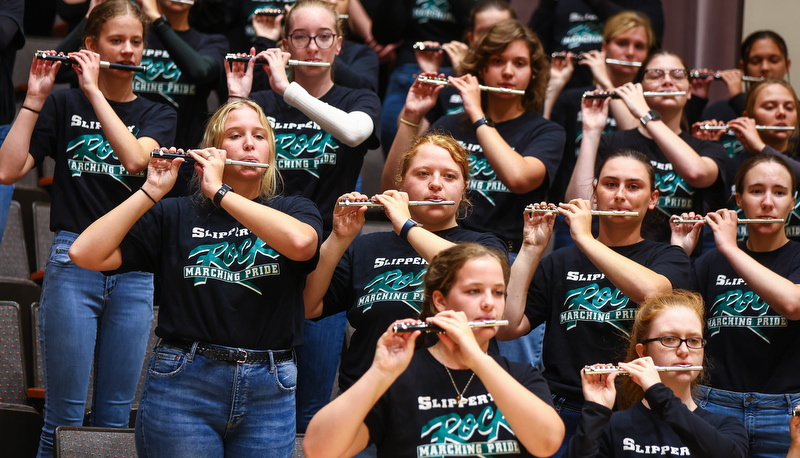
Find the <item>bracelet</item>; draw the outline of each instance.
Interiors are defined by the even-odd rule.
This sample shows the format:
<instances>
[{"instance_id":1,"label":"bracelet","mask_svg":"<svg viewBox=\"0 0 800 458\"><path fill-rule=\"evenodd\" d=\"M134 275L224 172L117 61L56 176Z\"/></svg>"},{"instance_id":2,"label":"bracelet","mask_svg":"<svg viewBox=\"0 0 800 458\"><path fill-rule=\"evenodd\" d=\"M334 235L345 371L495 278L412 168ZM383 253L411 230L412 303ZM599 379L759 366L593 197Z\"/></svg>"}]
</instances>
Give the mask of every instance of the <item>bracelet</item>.
<instances>
[{"instance_id":1,"label":"bracelet","mask_svg":"<svg viewBox=\"0 0 800 458\"><path fill-rule=\"evenodd\" d=\"M151 195L142 187L143 188L138 188L155 204L157 203Z\"/></svg>"},{"instance_id":2,"label":"bracelet","mask_svg":"<svg viewBox=\"0 0 800 458\"><path fill-rule=\"evenodd\" d=\"M414 128L419 128L420 124L416 124L404 119L405 118L400 117L399 120L401 123L405 124Z\"/></svg>"},{"instance_id":3,"label":"bracelet","mask_svg":"<svg viewBox=\"0 0 800 458\"><path fill-rule=\"evenodd\" d=\"M399 236L405 240L407 240L408 233L410 229L417 226L421 226L422 225L411 218L408 218L408 219L404 224L401 229Z\"/></svg>"},{"instance_id":4,"label":"bracelet","mask_svg":"<svg viewBox=\"0 0 800 458\"><path fill-rule=\"evenodd\" d=\"M234 95L230 94L229 93L228 98L232 98L243 99L245 100L249 98L247 97L242 96L238 95Z\"/></svg>"},{"instance_id":5,"label":"bracelet","mask_svg":"<svg viewBox=\"0 0 800 458\"><path fill-rule=\"evenodd\" d=\"M40 111L35 110L24 105L22 105L21 108L24 109L28 110L37 114L37 115L40 114Z\"/></svg>"}]
</instances>

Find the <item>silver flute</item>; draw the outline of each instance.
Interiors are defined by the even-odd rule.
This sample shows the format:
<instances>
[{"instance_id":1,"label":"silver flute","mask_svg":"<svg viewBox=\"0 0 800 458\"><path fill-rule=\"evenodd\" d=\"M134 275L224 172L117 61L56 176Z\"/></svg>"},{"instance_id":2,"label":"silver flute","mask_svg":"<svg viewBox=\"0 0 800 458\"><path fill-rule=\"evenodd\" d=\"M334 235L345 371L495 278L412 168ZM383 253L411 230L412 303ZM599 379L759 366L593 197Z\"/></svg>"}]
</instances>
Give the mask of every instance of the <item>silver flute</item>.
<instances>
[{"instance_id":1,"label":"silver flute","mask_svg":"<svg viewBox=\"0 0 800 458\"><path fill-rule=\"evenodd\" d=\"M293 66L328 67L332 66L330 62L304 61L289 59L288 64L286 65ZM238 56L232 53L228 53L225 57L226 62L241 62L248 63L253 56ZM268 65L267 60L262 58L255 58L255 64L260 65Z\"/></svg>"},{"instance_id":2,"label":"silver flute","mask_svg":"<svg viewBox=\"0 0 800 458\"><path fill-rule=\"evenodd\" d=\"M615 93L608 92L596 93L592 91L585 91L582 97L590 99L598 99L605 98L620 99L619 94ZM682 96L686 95L686 91L668 91L664 92L650 91L643 92L644 97L656 97L663 96L669 97Z\"/></svg>"},{"instance_id":3,"label":"silver flute","mask_svg":"<svg viewBox=\"0 0 800 458\"><path fill-rule=\"evenodd\" d=\"M426 322L421 322L419 323L400 323L393 325L392 329L394 333L403 332L412 332L418 330L425 332L429 332L444 333L445 331L440 327L434 324ZM469 327L474 328L479 328L501 326L509 325L507 320L485 320L483 321L472 321L468 322Z\"/></svg>"},{"instance_id":4,"label":"silver flute","mask_svg":"<svg viewBox=\"0 0 800 458\"><path fill-rule=\"evenodd\" d=\"M634 217L639 216L639 212L635 211L609 210L610 211L595 210L591 210L591 215L606 216L627 216ZM558 213L558 207L554 206L542 207L536 207L528 205L524 211L526 213Z\"/></svg>"},{"instance_id":5,"label":"silver flute","mask_svg":"<svg viewBox=\"0 0 800 458\"><path fill-rule=\"evenodd\" d=\"M503 93L511 94L524 95L526 91L522 90L500 87L493 87L489 86L479 85L479 89L483 91ZM425 77L426 76L420 76L416 79L422 83L442 85L445 86L451 85L449 81L445 79Z\"/></svg>"},{"instance_id":6,"label":"silver flute","mask_svg":"<svg viewBox=\"0 0 800 458\"><path fill-rule=\"evenodd\" d=\"M688 73L689 78L696 79L711 77L715 79L723 79L719 73L711 73L701 72L697 70L693 70ZM762 81L766 78L760 77L755 77L743 75L741 79L747 82L757 82Z\"/></svg>"},{"instance_id":7,"label":"silver flute","mask_svg":"<svg viewBox=\"0 0 800 458\"><path fill-rule=\"evenodd\" d=\"M156 149L151 152L151 158L160 158L172 160L178 158L182 158L187 162L192 163L197 161L193 157L187 154L163 152L162 150ZM259 168L268 168L270 164L254 162L225 159L225 165L235 165Z\"/></svg>"},{"instance_id":8,"label":"silver flute","mask_svg":"<svg viewBox=\"0 0 800 458\"><path fill-rule=\"evenodd\" d=\"M254 10L253 14L257 16L268 16L275 17L279 15L286 14L286 10L279 8L272 8L266 7ZM345 20L349 19L349 14L339 14L338 17L341 20ZM189 3L194 1L192 0L170 0L173 1L177 1Z\"/></svg>"},{"instance_id":9,"label":"silver flute","mask_svg":"<svg viewBox=\"0 0 800 458\"><path fill-rule=\"evenodd\" d=\"M417 42L411 47L415 50L424 51L440 51L444 49L443 46L428 46L426 45L422 42Z\"/></svg>"},{"instance_id":10,"label":"silver flute","mask_svg":"<svg viewBox=\"0 0 800 458\"><path fill-rule=\"evenodd\" d=\"M35 52L35 58L45 60L62 62L63 63L70 66L79 64L76 60L70 58L62 53L57 55L55 54L51 54L45 51L39 50ZM147 67L140 65L133 65L105 62L107 61L100 61L99 66L102 68L139 72L145 72Z\"/></svg>"},{"instance_id":11,"label":"silver flute","mask_svg":"<svg viewBox=\"0 0 800 458\"><path fill-rule=\"evenodd\" d=\"M756 130L767 131L794 131L796 126L771 126L755 125ZM706 124L699 126L699 130L730 130L729 125L711 125Z\"/></svg>"},{"instance_id":12,"label":"silver flute","mask_svg":"<svg viewBox=\"0 0 800 458\"><path fill-rule=\"evenodd\" d=\"M176 3L193 5L196 2L193 0L170 0L171 2Z\"/></svg>"},{"instance_id":13,"label":"silver flute","mask_svg":"<svg viewBox=\"0 0 800 458\"><path fill-rule=\"evenodd\" d=\"M621 370L616 366L605 368L601 368L589 365L584 367L584 374L606 374L616 372L620 375L630 375L627 371ZM654 366L658 372L675 372L698 371L703 371L703 366L680 365L682 366Z\"/></svg>"},{"instance_id":14,"label":"silver flute","mask_svg":"<svg viewBox=\"0 0 800 458\"><path fill-rule=\"evenodd\" d=\"M620 60L618 59L606 58L605 63L623 66L638 67L642 67L642 62L637 62ZM553 52L551 55L552 58L557 59L566 59L567 53L565 52ZM584 59L584 54L573 55L573 60L579 61Z\"/></svg>"},{"instance_id":15,"label":"silver flute","mask_svg":"<svg viewBox=\"0 0 800 458\"><path fill-rule=\"evenodd\" d=\"M752 219L738 219L736 222L746 224L764 224L779 223L783 223L786 221L784 219L776 218L756 218ZM690 218L683 218L679 216L673 216L670 221L677 224L692 224L700 222L704 222L708 221L708 217Z\"/></svg>"},{"instance_id":16,"label":"silver flute","mask_svg":"<svg viewBox=\"0 0 800 458\"><path fill-rule=\"evenodd\" d=\"M372 208L383 208L384 205L372 199L364 201L352 201L348 199L337 201L337 205L341 207L359 207L364 206ZM408 206L420 206L443 205L454 205L455 201L433 200L427 201L409 201Z\"/></svg>"}]
</instances>

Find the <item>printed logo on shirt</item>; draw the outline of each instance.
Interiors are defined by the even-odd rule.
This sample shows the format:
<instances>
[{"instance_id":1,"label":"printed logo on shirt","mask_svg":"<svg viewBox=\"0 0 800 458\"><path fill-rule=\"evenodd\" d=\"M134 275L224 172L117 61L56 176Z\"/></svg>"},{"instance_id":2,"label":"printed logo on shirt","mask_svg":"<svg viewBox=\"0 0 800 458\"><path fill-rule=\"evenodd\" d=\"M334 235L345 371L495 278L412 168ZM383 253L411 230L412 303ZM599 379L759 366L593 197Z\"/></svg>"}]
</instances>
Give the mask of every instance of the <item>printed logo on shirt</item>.
<instances>
[{"instance_id":1,"label":"printed logo on shirt","mask_svg":"<svg viewBox=\"0 0 800 458\"><path fill-rule=\"evenodd\" d=\"M686 212L691 211L693 204L693 196L696 190L686 183L673 169L672 164L668 163L660 163L652 160L651 163L656 170L655 176L656 184L656 188L659 192L659 196L657 208L669 216Z\"/></svg>"},{"instance_id":2,"label":"printed logo on shirt","mask_svg":"<svg viewBox=\"0 0 800 458\"><path fill-rule=\"evenodd\" d=\"M469 412L462 416L456 411L452 411L432 419L423 426L420 438L431 443L417 446L417 457L474 456L484 456L488 457L500 455L521 453L518 441L514 440L498 440L501 431L513 432L502 413L495 407L488 405L476 416ZM459 405L454 398L431 401L431 397L419 397L419 410L427 410L437 407L432 404L439 402L439 407L451 409L455 406L462 408L468 405L478 405L486 403L491 400L488 395L472 396L465 400ZM481 442L471 441L481 438Z\"/></svg>"},{"instance_id":3,"label":"printed logo on shirt","mask_svg":"<svg viewBox=\"0 0 800 458\"><path fill-rule=\"evenodd\" d=\"M631 451L637 454L645 455L674 456L691 456L691 453L688 447L684 446L679 447L668 445L641 445L636 443L634 439L630 438L623 438L623 451Z\"/></svg>"},{"instance_id":4,"label":"printed logo on shirt","mask_svg":"<svg viewBox=\"0 0 800 458\"><path fill-rule=\"evenodd\" d=\"M633 308L626 308L629 302L629 298L616 288L606 287L601 287L596 283L591 283L567 292L564 303L564 310L559 316L559 323L566 326L567 330L575 329L579 322L604 323L609 325L627 335L637 310ZM590 277L604 275L600 273L583 274L575 272L568 272L567 280L578 281L591 281Z\"/></svg>"},{"instance_id":5,"label":"printed logo on shirt","mask_svg":"<svg viewBox=\"0 0 800 458\"><path fill-rule=\"evenodd\" d=\"M368 312L376 302L401 302L407 305L417 314L422 310L420 306L424 297L424 275L428 269L423 269L417 273L412 272L404 273L399 268L376 275L364 288L365 292L357 301L357 307L362 308L362 313Z\"/></svg>"},{"instance_id":6,"label":"printed logo on shirt","mask_svg":"<svg viewBox=\"0 0 800 458\"><path fill-rule=\"evenodd\" d=\"M319 178L319 168L323 165L335 166L337 162L336 150L340 147L339 143L328 133L322 130L320 126L312 121L305 123L280 123L271 117L267 117L275 132L277 165L280 170L304 170L315 178ZM319 131L312 135L292 133L277 133L281 130L288 130L295 131L299 129L313 129Z\"/></svg>"},{"instance_id":7,"label":"printed logo on shirt","mask_svg":"<svg viewBox=\"0 0 800 458\"><path fill-rule=\"evenodd\" d=\"M561 39L560 43L568 49L574 49L586 44L599 44L603 42L603 38L602 33L603 23L591 21L593 22L583 22L572 25L565 36Z\"/></svg>"},{"instance_id":8,"label":"printed logo on shirt","mask_svg":"<svg viewBox=\"0 0 800 458\"><path fill-rule=\"evenodd\" d=\"M145 177L145 172L133 174L129 172L120 164L108 164L107 160L119 161L108 141L100 134L84 134L68 142L67 149L67 163L72 177L79 177L84 173L109 176L131 191L131 186L126 177ZM85 121L78 115L72 115L70 126L74 127L78 126L90 129L101 129L100 123L96 121ZM136 136L139 130L134 126L128 126L128 130Z\"/></svg>"},{"instance_id":9,"label":"printed logo on shirt","mask_svg":"<svg viewBox=\"0 0 800 458\"><path fill-rule=\"evenodd\" d=\"M145 93L160 94L162 98L178 109L179 104L174 96L179 95L195 95L197 88L196 84L177 83L182 73L174 61L170 60L168 50L145 49L141 64L147 67L146 73L135 73L133 83L133 91L137 93Z\"/></svg>"},{"instance_id":10,"label":"printed logo on shirt","mask_svg":"<svg viewBox=\"0 0 800 458\"><path fill-rule=\"evenodd\" d=\"M482 156L483 150L479 144L473 144L460 141L459 142L469 154L468 162L470 173L470 178L467 189L471 192L470 197L476 195L480 195L493 206L495 205L495 200L490 193L497 192L509 193L511 192L497 177L491 165L485 157L478 158L475 154L479 152Z\"/></svg>"},{"instance_id":11,"label":"printed logo on shirt","mask_svg":"<svg viewBox=\"0 0 800 458\"><path fill-rule=\"evenodd\" d=\"M431 20L444 22L455 23L455 18L450 10L450 6L448 0L416 0L416 4L412 11L412 17L420 24L426 23Z\"/></svg>"},{"instance_id":12,"label":"printed logo on shirt","mask_svg":"<svg viewBox=\"0 0 800 458\"><path fill-rule=\"evenodd\" d=\"M189 255L189 261L196 257L195 264L184 266L184 278L193 278L195 286L204 284L211 279L240 285L262 295L262 291L249 281L260 277L280 275L280 266L277 261L279 253L268 247L260 238L244 240L239 244L223 241L200 245L191 251ZM249 234L248 229L236 228L220 233L208 231L200 226L192 229L192 238L202 234L213 239L219 238L214 234Z\"/></svg>"},{"instance_id":13,"label":"printed logo on shirt","mask_svg":"<svg viewBox=\"0 0 800 458\"><path fill-rule=\"evenodd\" d=\"M788 321L781 315L769 314L770 310L769 305L761 299L759 295L751 291L744 291L737 289L732 289L716 296L709 310L709 318L707 318L707 325L709 332L709 337L716 335L724 328L746 328L769 344L770 340L765 333L768 328L787 327ZM718 275L715 282L716 286L737 286L746 284L743 279L736 277L728 277L724 275Z\"/></svg>"}]
</instances>

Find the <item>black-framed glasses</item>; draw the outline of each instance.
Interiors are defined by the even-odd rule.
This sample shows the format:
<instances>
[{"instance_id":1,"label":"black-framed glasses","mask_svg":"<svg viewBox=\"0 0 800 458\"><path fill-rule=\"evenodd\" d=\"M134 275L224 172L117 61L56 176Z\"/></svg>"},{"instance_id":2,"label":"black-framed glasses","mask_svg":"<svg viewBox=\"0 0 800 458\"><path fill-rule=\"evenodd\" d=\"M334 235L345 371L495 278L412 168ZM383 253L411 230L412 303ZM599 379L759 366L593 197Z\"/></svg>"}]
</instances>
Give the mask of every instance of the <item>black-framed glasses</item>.
<instances>
[{"instance_id":1,"label":"black-framed glasses","mask_svg":"<svg viewBox=\"0 0 800 458\"><path fill-rule=\"evenodd\" d=\"M652 68L644 70L644 79L656 81L663 80L666 73L669 73L670 77L674 80L685 80L688 76L688 70L679 68L673 69L662 69Z\"/></svg>"},{"instance_id":2,"label":"black-framed glasses","mask_svg":"<svg viewBox=\"0 0 800 458\"><path fill-rule=\"evenodd\" d=\"M652 338L641 341L642 344L651 342L658 341L665 347L670 348L678 348L682 343L686 343L686 346L691 349L701 349L707 344L707 340L701 337L689 337L684 339L676 336L667 335L667 336Z\"/></svg>"},{"instance_id":3,"label":"black-framed glasses","mask_svg":"<svg viewBox=\"0 0 800 458\"><path fill-rule=\"evenodd\" d=\"M302 32L296 32L289 35L290 41L293 47L299 49L307 48L313 38L318 48L323 49L328 49L333 45L336 34L329 32L324 32L314 36L311 36Z\"/></svg>"}]
</instances>

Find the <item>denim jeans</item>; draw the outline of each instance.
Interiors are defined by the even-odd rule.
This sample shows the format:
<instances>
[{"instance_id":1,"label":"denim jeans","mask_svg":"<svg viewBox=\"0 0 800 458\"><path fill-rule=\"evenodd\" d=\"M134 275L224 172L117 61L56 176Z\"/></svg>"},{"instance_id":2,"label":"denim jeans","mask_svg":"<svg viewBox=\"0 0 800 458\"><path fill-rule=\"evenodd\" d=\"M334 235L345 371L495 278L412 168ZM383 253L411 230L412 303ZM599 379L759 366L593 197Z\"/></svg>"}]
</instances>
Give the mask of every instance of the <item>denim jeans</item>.
<instances>
[{"instance_id":1,"label":"denim jeans","mask_svg":"<svg viewBox=\"0 0 800 458\"><path fill-rule=\"evenodd\" d=\"M6 224L14 187L14 185L6 185L0 184L0 243L2 242L4 231ZM7 134L10 128L10 125L0 125L0 145L2 145Z\"/></svg>"},{"instance_id":2,"label":"denim jeans","mask_svg":"<svg viewBox=\"0 0 800 458\"><path fill-rule=\"evenodd\" d=\"M583 407L582 405L568 400L562 396L555 394L551 394L554 406L565 426L565 436L560 449L550 458L556 458L562 456L570 442L576 431L580 421L581 412Z\"/></svg>"},{"instance_id":3,"label":"denim jeans","mask_svg":"<svg viewBox=\"0 0 800 458\"><path fill-rule=\"evenodd\" d=\"M139 457L195 458L214 457L259 457L272 458L291 457L295 440L295 393L297 374L295 360L257 364L216 361L195 353L161 343L151 358L136 422L136 448Z\"/></svg>"},{"instance_id":4,"label":"denim jeans","mask_svg":"<svg viewBox=\"0 0 800 458\"><path fill-rule=\"evenodd\" d=\"M786 457L790 444L789 424L794 406L800 404L800 393L784 394L743 393L717 389L700 385L699 389L700 395L697 401L699 406L713 413L732 416L740 420L747 430L749 438L749 457L767 457L782 458Z\"/></svg>"},{"instance_id":5,"label":"denim jeans","mask_svg":"<svg viewBox=\"0 0 800 458\"><path fill-rule=\"evenodd\" d=\"M511 341L497 341L500 354L511 361L521 363L528 363L536 367L539 371L543 370L542 352L544 335L546 323L542 324L532 329L529 333ZM509 262L512 266L517 256L517 253L509 253Z\"/></svg>"},{"instance_id":6,"label":"denim jeans","mask_svg":"<svg viewBox=\"0 0 800 458\"><path fill-rule=\"evenodd\" d=\"M304 345L297 347L297 359L298 380L296 394L297 410L296 415L297 429L298 433L304 433L309 422L316 412L330 402L338 367L345 334L347 321L345 312L341 312L318 321L305 320L304 327Z\"/></svg>"},{"instance_id":7,"label":"denim jeans","mask_svg":"<svg viewBox=\"0 0 800 458\"><path fill-rule=\"evenodd\" d=\"M91 426L128 427L131 406L140 377L152 320L153 284L152 273L134 272L111 276L77 267L69 258L68 249L78 235L61 230L54 237L45 271L40 306L40 338L45 386L45 417L38 457L50 457L53 453L53 432L58 425L82 425L91 372L94 362L93 395L91 410Z\"/></svg>"}]
</instances>

